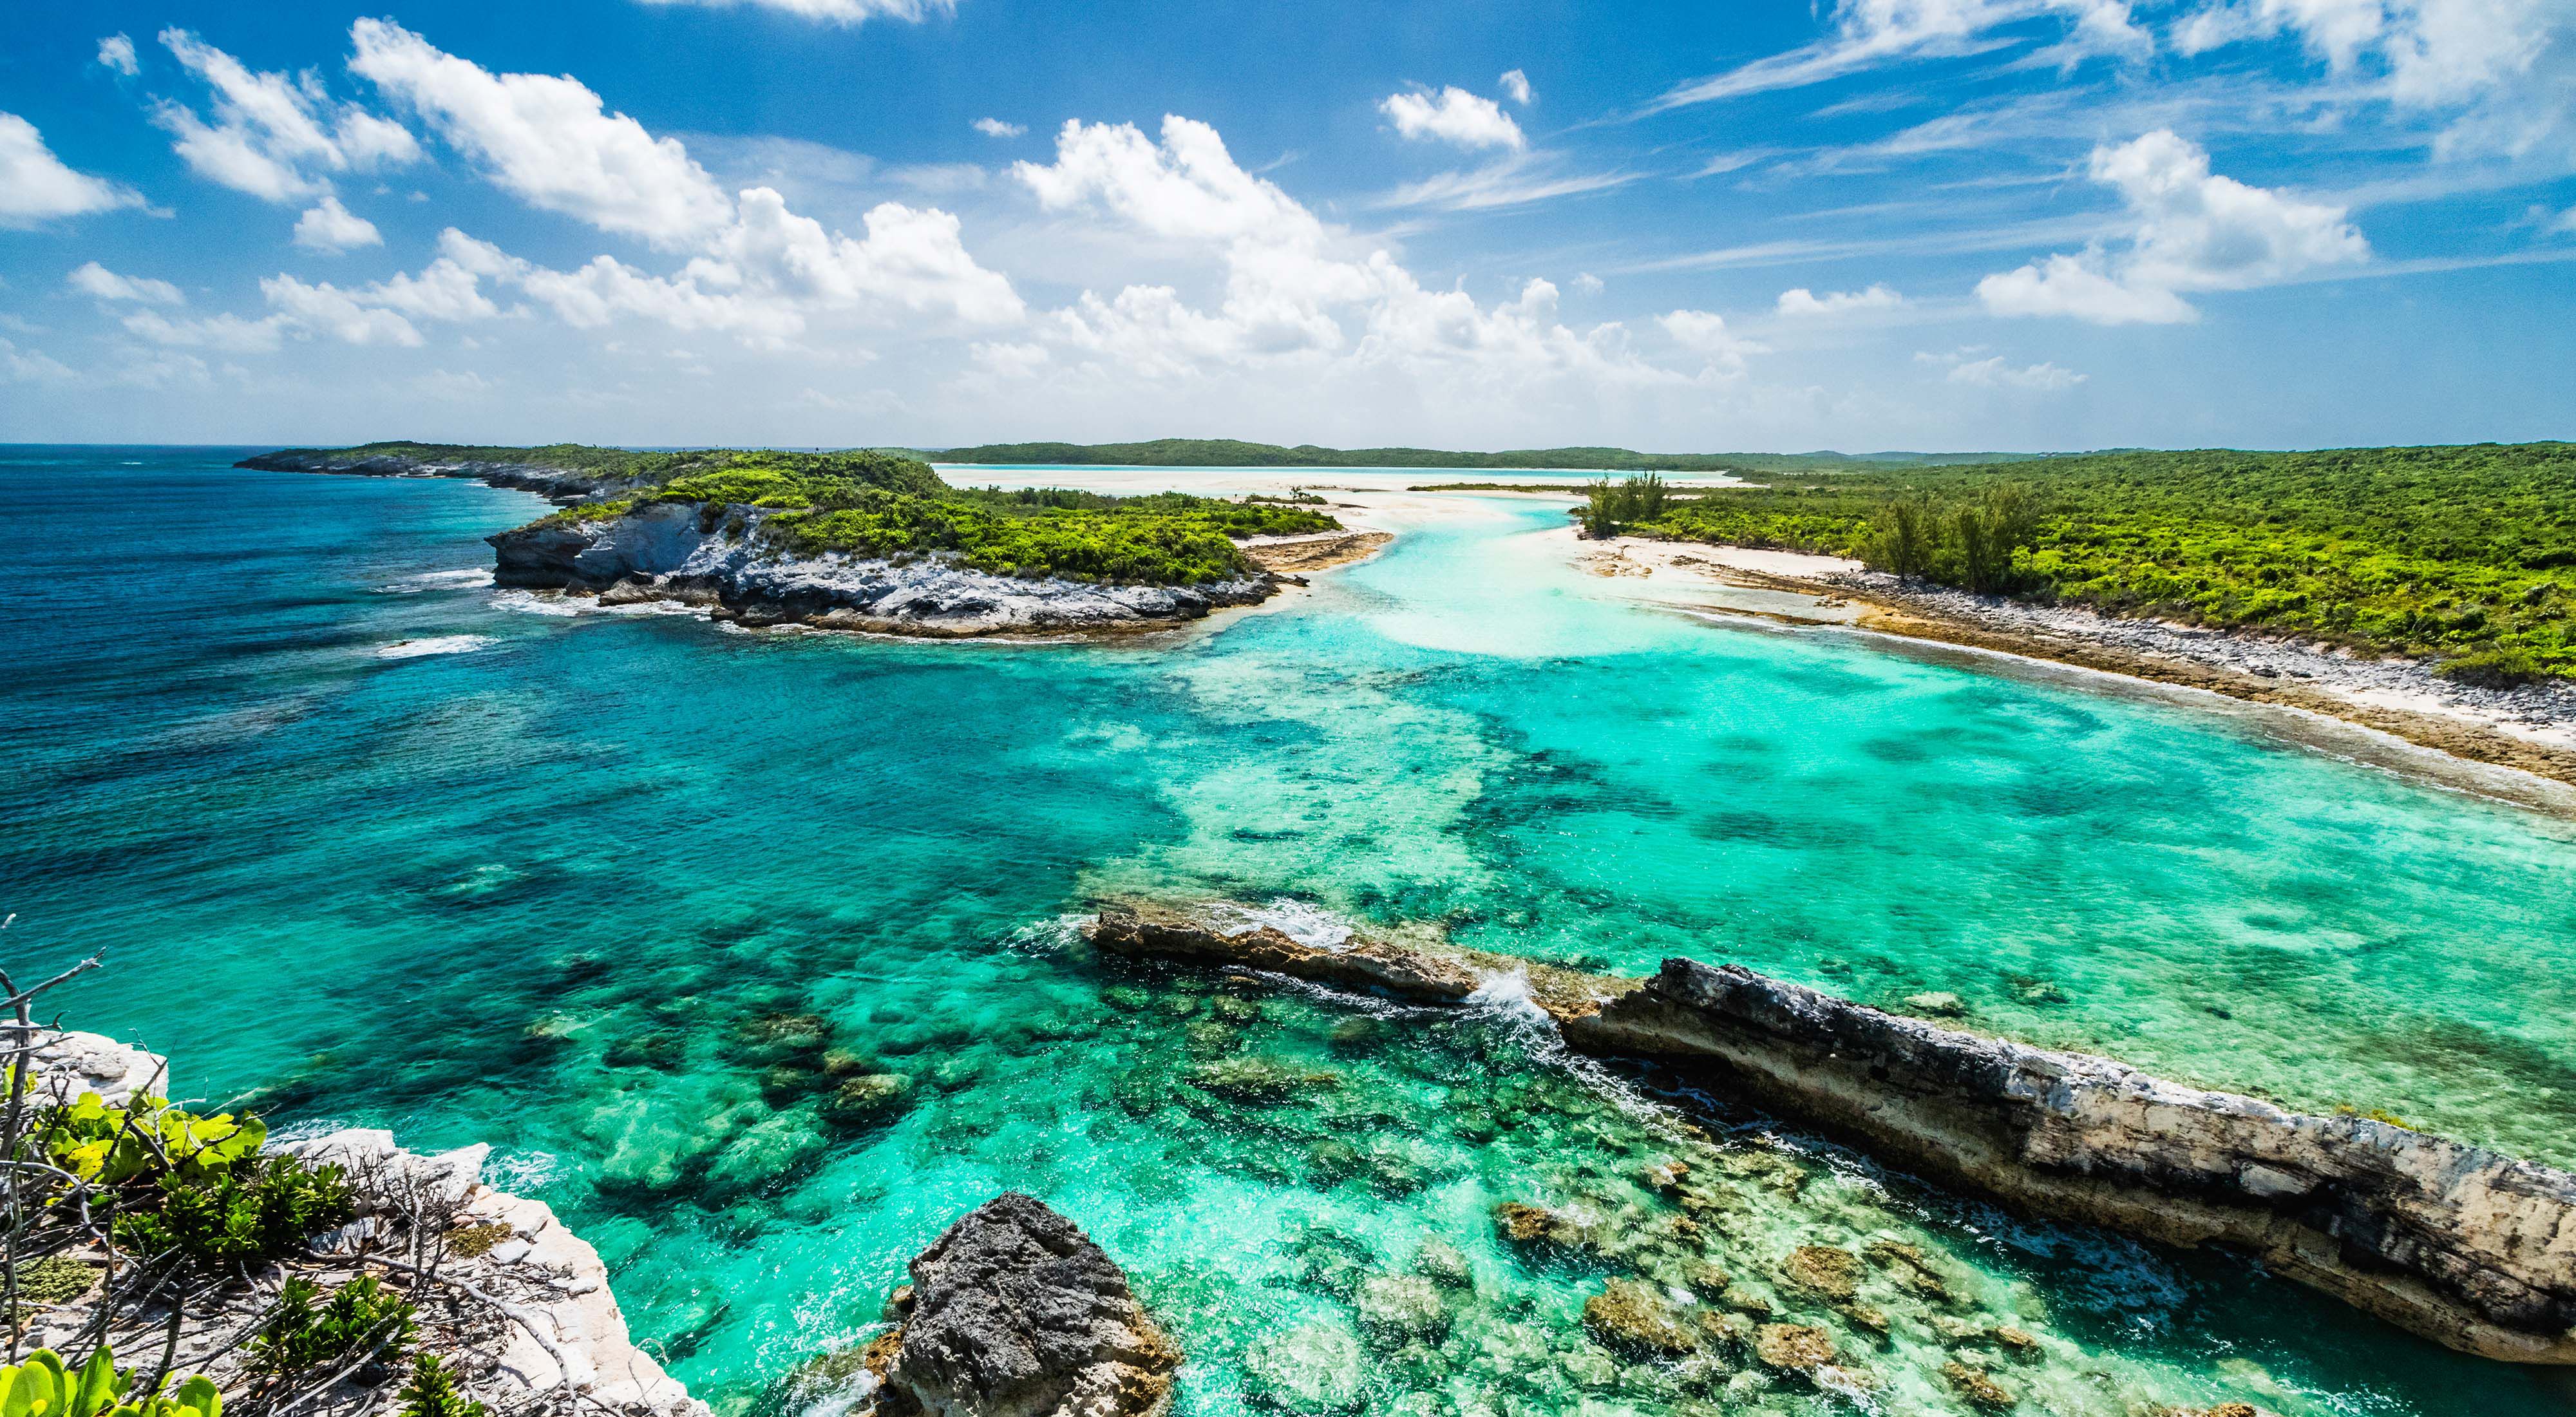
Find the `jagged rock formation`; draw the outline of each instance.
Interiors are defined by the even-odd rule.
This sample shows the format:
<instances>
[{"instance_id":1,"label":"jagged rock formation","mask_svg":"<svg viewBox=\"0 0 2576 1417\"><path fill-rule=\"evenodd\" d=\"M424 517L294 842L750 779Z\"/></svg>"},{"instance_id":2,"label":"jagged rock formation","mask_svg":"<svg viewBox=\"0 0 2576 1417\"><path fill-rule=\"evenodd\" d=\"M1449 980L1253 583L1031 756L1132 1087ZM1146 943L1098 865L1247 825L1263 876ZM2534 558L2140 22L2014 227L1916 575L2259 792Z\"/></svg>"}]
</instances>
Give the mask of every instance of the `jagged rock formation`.
<instances>
[{"instance_id":1,"label":"jagged rock formation","mask_svg":"<svg viewBox=\"0 0 2576 1417\"><path fill-rule=\"evenodd\" d=\"M1256 603L1275 593L1278 581L1267 573L1200 585L1116 585L987 574L935 555L891 559L832 552L800 557L765 544L758 534L763 508L655 502L604 518L566 521L554 518L487 538L496 549L495 581L499 586L597 593L608 603L665 600L699 605L748 624L803 623L829 628L936 637L1037 633L1149 626L1204 618L1215 608Z\"/></svg>"},{"instance_id":2,"label":"jagged rock formation","mask_svg":"<svg viewBox=\"0 0 2576 1417\"><path fill-rule=\"evenodd\" d=\"M1143 1312L1119 1267L1072 1222L1030 1196L1005 1193L962 1218L911 1263L909 1295L899 1293L900 1325L869 1348L866 1365L881 1383L872 1396L875 1417L1146 1417L1166 1411L1181 1351Z\"/></svg>"},{"instance_id":3,"label":"jagged rock formation","mask_svg":"<svg viewBox=\"0 0 2576 1417\"><path fill-rule=\"evenodd\" d=\"M2576 1175L2367 1118L2301 1116L2255 1099L2183 1086L2101 1058L2029 1047L1904 1018L1739 968L1674 959L1645 981L1589 976L1466 951L1414 948L1354 937L1338 947L1307 945L1269 928L1232 930L1185 916L1107 909L1091 932L1105 953L1257 969L1429 1003L1455 1003L1524 971L1531 1001L1553 1018L1568 1043L1585 1051L1673 1058L1716 1070L1733 1092L1791 1118L1835 1132L1939 1181L2044 1214L2180 1246L2224 1244L2258 1255L2273 1271L2452 1348L2506 1361L2576 1365ZM1829 1265L1810 1263L1819 1282L1830 1282Z\"/></svg>"}]
</instances>

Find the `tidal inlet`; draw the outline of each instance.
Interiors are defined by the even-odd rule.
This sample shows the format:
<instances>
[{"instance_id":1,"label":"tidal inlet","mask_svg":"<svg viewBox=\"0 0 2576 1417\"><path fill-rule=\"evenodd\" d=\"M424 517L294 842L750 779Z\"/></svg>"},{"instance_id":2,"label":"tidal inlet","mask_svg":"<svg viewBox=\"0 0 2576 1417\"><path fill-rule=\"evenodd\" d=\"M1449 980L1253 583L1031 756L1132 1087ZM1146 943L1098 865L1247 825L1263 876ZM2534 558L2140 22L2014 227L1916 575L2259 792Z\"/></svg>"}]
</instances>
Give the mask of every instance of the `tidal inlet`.
<instances>
[{"instance_id":1,"label":"tidal inlet","mask_svg":"<svg viewBox=\"0 0 2576 1417\"><path fill-rule=\"evenodd\" d=\"M2565 1417L2576 1412L2576 454L2574 15L2512 0L2248 3L1045 7L984 0L580 0L534 8L293 0L252 15L142 1L0 15L0 666L0 1417Z\"/></svg>"}]
</instances>

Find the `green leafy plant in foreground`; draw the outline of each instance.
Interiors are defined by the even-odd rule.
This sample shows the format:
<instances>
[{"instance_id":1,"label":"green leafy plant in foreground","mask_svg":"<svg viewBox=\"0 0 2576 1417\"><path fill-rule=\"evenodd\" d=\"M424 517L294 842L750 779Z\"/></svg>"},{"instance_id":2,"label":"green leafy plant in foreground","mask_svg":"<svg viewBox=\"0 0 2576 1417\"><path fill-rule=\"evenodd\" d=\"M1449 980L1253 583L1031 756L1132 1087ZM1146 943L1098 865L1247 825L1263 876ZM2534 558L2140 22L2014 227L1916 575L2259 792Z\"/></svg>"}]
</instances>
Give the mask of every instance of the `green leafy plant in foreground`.
<instances>
[{"instance_id":1,"label":"green leafy plant in foreground","mask_svg":"<svg viewBox=\"0 0 2576 1417\"><path fill-rule=\"evenodd\" d=\"M335 1365L370 1349L379 1349L383 1360L397 1360L407 1348L415 1328L414 1307L404 1295L384 1287L371 1275L362 1275L332 1292L327 1301L320 1302L320 1288L306 1277L289 1278L282 1287L275 1314L252 1343L250 1362L255 1371L274 1376L286 1376Z\"/></svg>"},{"instance_id":2,"label":"green leafy plant in foreground","mask_svg":"<svg viewBox=\"0 0 2576 1417\"><path fill-rule=\"evenodd\" d=\"M401 1417L487 1417L484 1405L466 1397L458 1386L453 1373L436 1354L422 1354L417 1360L411 1380L399 1393Z\"/></svg>"},{"instance_id":3,"label":"green leafy plant in foreground","mask_svg":"<svg viewBox=\"0 0 2576 1417\"><path fill-rule=\"evenodd\" d=\"M135 1393L133 1375L116 1371L110 1349L102 1344L77 1371L69 1370L53 1351L39 1348L20 1364L0 1367L0 1413L8 1417L221 1417L222 1399L214 1384L202 1375L189 1377L167 1392Z\"/></svg>"},{"instance_id":4,"label":"green leafy plant in foreground","mask_svg":"<svg viewBox=\"0 0 2576 1417\"><path fill-rule=\"evenodd\" d=\"M172 1106L164 1098L143 1094L118 1107L106 1104L96 1092L85 1092L68 1104L43 1114L36 1127L54 1164L86 1180L110 1187L168 1172L188 1181L202 1180L258 1153L268 1134L265 1124L255 1117L236 1117L228 1113L203 1118Z\"/></svg>"}]
</instances>

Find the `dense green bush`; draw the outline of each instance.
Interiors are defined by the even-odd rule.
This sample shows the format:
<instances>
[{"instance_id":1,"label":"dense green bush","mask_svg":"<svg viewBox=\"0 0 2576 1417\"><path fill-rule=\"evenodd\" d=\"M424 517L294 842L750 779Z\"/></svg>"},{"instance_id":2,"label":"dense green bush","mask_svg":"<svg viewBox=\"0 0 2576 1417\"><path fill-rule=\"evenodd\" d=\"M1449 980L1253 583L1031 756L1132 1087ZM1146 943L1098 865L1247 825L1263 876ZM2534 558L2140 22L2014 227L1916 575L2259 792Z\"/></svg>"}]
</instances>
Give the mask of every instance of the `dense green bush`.
<instances>
[{"instance_id":1,"label":"dense green bush","mask_svg":"<svg viewBox=\"0 0 2576 1417\"><path fill-rule=\"evenodd\" d=\"M282 1287L275 1312L251 1344L250 1365L256 1371L269 1376L289 1376L339 1365L363 1352L380 1347L380 1361L395 1361L405 1352L416 1325L413 1307L406 1297L381 1285L373 1275L362 1275L336 1289L323 1303L319 1286L302 1276L289 1278Z\"/></svg>"},{"instance_id":2,"label":"dense green bush","mask_svg":"<svg viewBox=\"0 0 2576 1417\"><path fill-rule=\"evenodd\" d=\"M306 1237L350 1220L354 1214L354 1202L340 1166L311 1166L296 1157L280 1153L245 1158L199 1179L168 1173L158 1182L157 1208L146 1205L118 1216L114 1238L127 1248L144 1255L175 1250L198 1264L227 1271L239 1264L278 1257L294 1251Z\"/></svg>"},{"instance_id":3,"label":"dense green bush","mask_svg":"<svg viewBox=\"0 0 2576 1417\"><path fill-rule=\"evenodd\" d=\"M2576 587L2576 445L2554 443L2291 453L2197 452L2095 454L1992 466L1866 470L1716 492L1676 503L1640 531L1685 539L1828 552L1952 584L2224 627L2297 634L2354 646L2436 658L2465 681L2497 683L2576 674L2576 636L2567 618ZM2012 545L2009 557L1967 555L1958 518L1974 513ZM2007 485L2022 488L2022 516L2006 517L1992 499Z\"/></svg>"}]
</instances>

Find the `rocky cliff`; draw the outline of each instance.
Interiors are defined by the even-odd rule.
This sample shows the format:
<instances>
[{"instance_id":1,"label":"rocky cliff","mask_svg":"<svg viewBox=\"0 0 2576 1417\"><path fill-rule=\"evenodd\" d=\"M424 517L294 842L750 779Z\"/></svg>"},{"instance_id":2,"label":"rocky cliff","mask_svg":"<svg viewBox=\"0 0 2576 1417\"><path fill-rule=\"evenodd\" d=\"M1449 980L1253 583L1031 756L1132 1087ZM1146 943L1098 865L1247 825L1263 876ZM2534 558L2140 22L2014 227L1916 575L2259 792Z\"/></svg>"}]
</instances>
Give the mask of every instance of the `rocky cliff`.
<instances>
[{"instance_id":1,"label":"rocky cliff","mask_svg":"<svg viewBox=\"0 0 2576 1417\"><path fill-rule=\"evenodd\" d=\"M2191 1088L2100 1058L2028 1047L1889 1014L1741 968L1674 959L1642 982L1523 966L1504 957L1352 939L1330 947L1304 943L1267 928L1234 929L1192 915L1105 910L1090 933L1104 953L1251 968L1432 1003L1453 1003L1526 973L1528 998L1553 1019L1569 1044L1588 1052L1665 1057L1711 1070L1726 1091L1839 1136L1941 1182L2058 1219L2096 1224L2166 1245L2226 1244L2259 1256L2273 1271L2455 1349L2519 1363L2576 1364L2576 1175L2365 1118L2302 1116L2251 1098Z\"/></svg>"},{"instance_id":2,"label":"rocky cliff","mask_svg":"<svg viewBox=\"0 0 2576 1417\"><path fill-rule=\"evenodd\" d=\"M764 543L758 534L765 512L751 506L663 502L595 519L554 518L493 536L497 585L599 594L607 603L668 600L705 606L727 618L751 624L802 623L831 628L939 637L1060 632L1153 626L1202 618L1218 607L1257 603L1275 592L1278 580L1266 574L1190 586L1116 585L996 575L937 556L874 558L834 552L798 557Z\"/></svg>"},{"instance_id":3,"label":"rocky cliff","mask_svg":"<svg viewBox=\"0 0 2576 1417\"><path fill-rule=\"evenodd\" d=\"M899 1325L869 1348L866 1366L878 1381L868 1397L874 1417L1150 1417L1166 1411L1181 1351L1143 1312L1119 1267L1072 1222L1030 1196L1007 1192L962 1218L910 1264L911 1284L896 1296Z\"/></svg>"}]
</instances>

